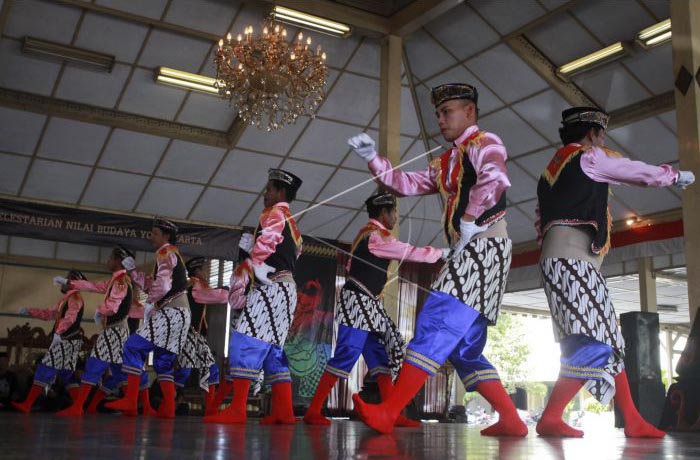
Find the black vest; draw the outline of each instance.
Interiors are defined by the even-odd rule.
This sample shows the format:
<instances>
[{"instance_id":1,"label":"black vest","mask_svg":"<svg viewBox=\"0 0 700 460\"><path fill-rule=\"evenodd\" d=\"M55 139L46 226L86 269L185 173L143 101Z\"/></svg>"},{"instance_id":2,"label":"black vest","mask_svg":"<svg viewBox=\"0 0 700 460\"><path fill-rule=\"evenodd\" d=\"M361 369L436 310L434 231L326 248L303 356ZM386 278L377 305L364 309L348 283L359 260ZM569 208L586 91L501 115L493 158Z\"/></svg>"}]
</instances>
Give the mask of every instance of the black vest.
<instances>
[{"instance_id":1,"label":"black vest","mask_svg":"<svg viewBox=\"0 0 700 460\"><path fill-rule=\"evenodd\" d=\"M177 261L172 273L172 281L171 288L162 298L159 302L165 301L176 294L186 291L188 286L187 283L187 273L186 268L177 248L173 245L169 245L159 250L156 256L156 264L154 265L153 274L154 280L158 270L159 259L162 257L166 257L171 251L175 253Z\"/></svg>"},{"instance_id":2,"label":"black vest","mask_svg":"<svg viewBox=\"0 0 700 460\"><path fill-rule=\"evenodd\" d=\"M202 328L207 304L197 303L192 295L193 285L190 285L187 291L187 293L191 314L191 328L202 334L200 335L206 336L206 328Z\"/></svg>"},{"instance_id":3,"label":"black vest","mask_svg":"<svg viewBox=\"0 0 700 460\"><path fill-rule=\"evenodd\" d=\"M351 251L351 261L350 270L348 276L355 279L370 291L372 295L376 297L381 294L387 281L387 270L391 262L390 260L381 258L371 253L368 246L370 236L374 231L381 232L383 230L371 224L367 224L360 232L356 238ZM364 292L364 289L362 289L350 280L344 286L349 289Z\"/></svg>"},{"instance_id":4,"label":"black vest","mask_svg":"<svg viewBox=\"0 0 700 460\"><path fill-rule=\"evenodd\" d=\"M570 144L557 151L540 178L538 185L538 197L540 212L540 232L544 236L548 229L555 225L578 226L591 226L594 230L594 236L590 250L595 254L606 254L609 248L610 226L611 222L608 210L609 184L597 182L588 177L581 168L580 159L585 149L576 144Z\"/></svg>"},{"instance_id":5,"label":"black vest","mask_svg":"<svg viewBox=\"0 0 700 460\"><path fill-rule=\"evenodd\" d=\"M75 338L80 335L80 324L83 316L84 308L81 308L74 322L60 335L64 339L70 339ZM68 310L68 299L67 297L61 307L59 316L55 323L52 333L54 333L57 326L60 320L64 318ZM76 291L73 295L80 297L80 294ZM81 299L80 299L82 304L82 297Z\"/></svg>"},{"instance_id":6,"label":"black vest","mask_svg":"<svg viewBox=\"0 0 700 460\"><path fill-rule=\"evenodd\" d=\"M461 152L459 159L455 164L455 168L459 168L459 174L456 179L460 183L458 192L453 192L455 184L451 182L449 190L447 184L450 171L449 165L452 148L433 161L433 167L438 169L439 174L438 181L438 187L445 203L445 215L443 219L444 225L443 229L447 240L450 245L459 234L460 221L469 203L469 190L477 183L477 173L469 158L467 151L471 143L478 143L482 133L478 131L463 142L465 147ZM501 218L505 215L507 206L506 199L506 192L503 191L497 203L492 207L486 210L480 215L476 217L475 224L480 225L488 224ZM455 178L451 177L450 182Z\"/></svg>"},{"instance_id":7,"label":"black vest","mask_svg":"<svg viewBox=\"0 0 700 460\"><path fill-rule=\"evenodd\" d=\"M127 284L127 294L121 302L116 313L113 315L107 317L107 326L120 322L128 316L131 306L133 298L133 287L130 278L125 274L118 278ZM114 281L108 287L105 298L109 297Z\"/></svg>"},{"instance_id":8,"label":"black vest","mask_svg":"<svg viewBox=\"0 0 700 460\"><path fill-rule=\"evenodd\" d=\"M275 251L265 260L265 264L269 265L275 269L275 273L286 271L293 273L295 268L299 247L301 243L301 239L295 223L285 208L278 208L283 211L286 217L284 228L282 232L283 240L276 246ZM262 233L262 229L259 224L255 233L256 240Z\"/></svg>"}]
</instances>

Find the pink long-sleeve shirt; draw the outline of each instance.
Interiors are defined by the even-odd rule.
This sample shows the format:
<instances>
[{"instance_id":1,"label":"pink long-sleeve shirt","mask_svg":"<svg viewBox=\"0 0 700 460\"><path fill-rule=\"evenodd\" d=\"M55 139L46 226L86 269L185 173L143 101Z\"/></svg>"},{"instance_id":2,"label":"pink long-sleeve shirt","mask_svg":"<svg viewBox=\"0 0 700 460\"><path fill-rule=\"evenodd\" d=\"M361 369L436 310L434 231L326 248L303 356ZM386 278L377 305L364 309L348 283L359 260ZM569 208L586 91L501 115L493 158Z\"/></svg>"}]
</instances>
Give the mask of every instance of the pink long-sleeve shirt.
<instances>
[{"instance_id":1,"label":"pink long-sleeve shirt","mask_svg":"<svg viewBox=\"0 0 700 460\"><path fill-rule=\"evenodd\" d=\"M124 278L127 274L126 270L118 270L112 274L111 280L92 282L84 280L75 281L71 281L71 287L82 291L106 294L101 304L97 307L97 311L104 316L110 316L116 314L122 302L128 293L128 285ZM132 303L130 310L134 307Z\"/></svg>"},{"instance_id":2,"label":"pink long-sleeve shirt","mask_svg":"<svg viewBox=\"0 0 700 460\"><path fill-rule=\"evenodd\" d=\"M646 187L666 187L674 184L678 177L679 171L671 166L664 164L657 166L648 164L644 162L632 160L624 157L620 154L611 150L592 146L581 154L580 162L581 168L585 175L594 181L614 185L632 185ZM540 212L538 204L536 211L537 218L535 224L537 231L537 241L541 246L544 235L540 232Z\"/></svg>"},{"instance_id":3,"label":"pink long-sleeve shirt","mask_svg":"<svg viewBox=\"0 0 700 460\"><path fill-rule=\"evenodd\" d=\"M270 255L274 253L276 248L283 240L283 234L289 209L289 204L285 202L279 202L263 211L259 221L261 232L256 238L254 245L250 252L250 259L252 263L258 265L264 262Z\"/></svg>"},{"instance_id":4,"label":"pink long-sleeve shirt","mask_svg":"<svg viewBox=\"0 0 700 460\"><path fill-rule=\"evenodd\" d=\"M190 277L193 282L192 295L195 301L202 304L226 304L228 301L229 291L225 289L217 289L209 287L207 283L195 277Z\"/></svg>"},{"instance_id":5,"label":"pink long-sleeve shirt","mask_svg":"<svg viewBox=\"0 0 700 460\"><path fill-rule=\"evenodd\" d=\"M54 332L60 335L64 332L76 322L78 314L83 307L84 303L79 291L75 289L71 289L55 304L52 307L44 309L29 309L29 313L32 317L44 320L57 320L55 327ZM68 307L66 312L62 318L59 317L63 306L67 301Z\"/></svg>"},{"instance_id":6,"label":"pink long-sleeve shirt","mask_svg":"<svg viewBox=\"0 0 700 460\"><path fill-rule=\"evenodd\" d=\"M454 141L453 146L450 152L449 169L447 173L447 190L453 194L457 192L457 184L452 183L451 177L460 153L460 146L466 143L466 153L477 174L477 181L469 191L469 202L464 213L474 217L478 217L497 203L503 193L510 185L507 175L506 163L507 155L505 147L499 137L491 133L485 132L480 132L478 126L474 125L466 129L462 135ZM377 182L400 196L406 196L432 194L439 192L439 165L433 161L424 171L406 172L397 169L393 169L391 163L385 158L377 155L368 165ZM480 134L479 142L467 142Z\"/></svg>"},{"instance_id":7,"label":"pink long-sleeve shirt","mask_svg":"<svg viewBox=\"0 0 700 460\"><path fill-rule=\"evenodd\" d=\"M142 272L133 271L131 274L132 280L144 290L148 294L147 302L154 304L160 300L171 289L173 272L177 264L177 256L176 251L172 245L166 243L156 251L156 272L155 277L149 276Z\"/></svg>"},{"instance_id":8,"label":"pink long-sleeve shirt","mask_svg":"<svg viewBox=\"0 0 700 460\"><path fill-rule=\"evenodd\" d=\"M371 253L376 256L383 259L429 263L433 263L439 260L442 255L442 250L430 246L422 247L417 247L401 241L397 239L376 219L370 219L368 225L372 225L377 227L381 230L371 232L368 241L368 248ZM352 259L351 257L346 266L348 272L351 266Z\"/></svg>"}]
</instances>

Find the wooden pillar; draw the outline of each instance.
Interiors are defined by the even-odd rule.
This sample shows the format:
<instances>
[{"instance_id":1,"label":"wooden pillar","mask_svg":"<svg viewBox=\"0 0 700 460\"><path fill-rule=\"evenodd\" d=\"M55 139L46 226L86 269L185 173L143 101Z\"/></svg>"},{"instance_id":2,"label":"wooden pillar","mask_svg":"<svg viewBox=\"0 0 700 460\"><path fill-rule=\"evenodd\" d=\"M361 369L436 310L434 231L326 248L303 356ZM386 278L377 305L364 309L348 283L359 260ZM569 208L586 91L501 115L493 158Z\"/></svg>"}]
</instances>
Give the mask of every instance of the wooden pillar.
<instances>
[{"instance_id":1,"label":"wooden pillar","mask_svg":"<svg viewBox=\"0 0 700 460\"><path fill-rule=\"evenodd\" d=\"M700 180L700 84L697 80L700 76L700 21L700 1L678 0L671 0L672 41L673 67L675 86L674 92L677 121L677 133L679 144L680 168L693 171ZM687 276L688 280L700 280L700 215L697 211L700 206L700 185L696 183L683 192L682 199ZM692 324L700 303L700 283L688 282L690 323Z\"/></svg>"},{"instance_id":2,"label":"wooden pillar","mask_svg":"<svg viewBox=\"0 0 700 460\"><path fill-rule=\"evenodd\" d=\"M653 257L640 257L638 261L639 287L641 311L655 313L657 312L657 302L656 283L653 271Z\"/></svg>"},{"instance_id":3,"label":"wooden pillar","mask_svg":"<svg viewBox=\"0 0 700 460\"><path fill-rule=\"evenodd\" d=\"M380 129L379 138L379 152L387 157L393 165L398 165L401 160L400 135L401 111L401 76L402 40L399 36L389 35L382 40L381 48L379 125ZM385 289L384 305L389 315L398 323L398 278L397 265L394 261L389 268L389 277L392 281L388 283ZM398 237L399 233L398 222L392 233Z\"/></svg>"}]
</instances>

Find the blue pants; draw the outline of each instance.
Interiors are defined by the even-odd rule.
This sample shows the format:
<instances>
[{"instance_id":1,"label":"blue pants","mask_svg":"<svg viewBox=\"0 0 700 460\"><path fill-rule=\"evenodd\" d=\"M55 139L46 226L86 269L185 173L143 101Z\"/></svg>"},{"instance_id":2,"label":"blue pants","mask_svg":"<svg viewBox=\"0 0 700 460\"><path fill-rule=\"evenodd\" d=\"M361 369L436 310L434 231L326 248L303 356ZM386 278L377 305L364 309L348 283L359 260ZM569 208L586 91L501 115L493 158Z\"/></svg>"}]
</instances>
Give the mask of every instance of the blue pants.
<instances>
[{"instance_id":1,"label":"blue pants","mask_svg":"<svg viewBox=\"0 0 700 460\"><path fill-rule=\"evenodd\" d=\"M65 369L58 369L41 364L39 364L36 369L34 377L33 384L44 387L50 387L54 382L57 376L59 377L66 388L77 386L79 383L74 371Z\"/></svg>"},{"instance_id":2,"label":"blue pants","mask_svg":"<svg viewBox=\"0 0 700 460\"><path fill-rule=\"evenodd\" d=\"M122 371L127 374L136 375L142 374L146 358L152 350L154 354L154 361L153 366L156 372L158 381L174 381L174 365L176 361L177 355L163 348L158 347L141 336L134 334L129 337L125 343L124 347L124 351Z\"/></svg>"},{"instance_id":3,"label":"blue pants","mask_svg":"<svg viewBox=\"0 0 700 460\"><path fill-rule=\"evenodd\" d=\"M584 380L600 380L608 363L613 351L612 347L589 337L580 334L566 337L560 341L561 357L560 375L566 377Z\"/></svg>"},{"instance_id":4,"label":"blue pants","mask_svg":"<svg viewBox=\"0 0 700 460\"><path fill-rule=\"evenodd\" d=\"M335 351L332 358L328 361L325 371L344 379L348 378L350 372L361 355L363 356L369 370L369 375L374 376L381 374L386 374L391 375L388 358L384 345L380 342L378 336L370 332L350 327L343 325L339 325Z\"/></svg>"},{"instance_id":5,"label":"blue pants","mask_svg":"<svg viewBox=\"0 0 700 460\"><path fill-rule=\"evenodd\" d=\"M482 354L486 342L488 321L480 313L449 294L433 291L428 297L417 319L415 336L408 346L405 361L423 370L433 376L447 359L453 364L467 391L473 391L478 383L489 380L499 380L498 374L494 367Z\"/></svg>"},{"instance_id":6,"label":"blue pants","mask_svg":"<svg viewBox=\"0 0 700 460\"><path fill-rule=\"evenodd\" d=\"M119 383L124 381L126 377L119 364L106 362L94 357L89 357L85 364L85 368L82 375L82 383L94 386L97 385L100 380L108 370L111 371L111 375L107 376L102 380L105 387L111 390L118 387Z\"/></svg>"},{"instance_id":7,"label":"blue pants","mask_svg":"<svg viewBox=\"0 0 700 460\"><path fill-rule=\"evenodd\" d=\"M291 381L291 376L289 371L287 359L282 347L233 331L229 343L229 354L230 376L234 378L242 378L257 382L261 369L265 374L266 383L273 384Z\"/></svg>"},{"instance_id":8,"label":"blue pants","mask_svg":"<svg viewBox=\"0 0 700 460\"><path fill-rule=\"evenodd\" d=\"M174 378L176 386L180 387L184 387L188 378L191 374L193 368L180 368L175 371ZM210 375L208 381L208 385L215 385L219 383L219 369L216 363L213 363L209 368Z\"/></svg>"}]
</instances>

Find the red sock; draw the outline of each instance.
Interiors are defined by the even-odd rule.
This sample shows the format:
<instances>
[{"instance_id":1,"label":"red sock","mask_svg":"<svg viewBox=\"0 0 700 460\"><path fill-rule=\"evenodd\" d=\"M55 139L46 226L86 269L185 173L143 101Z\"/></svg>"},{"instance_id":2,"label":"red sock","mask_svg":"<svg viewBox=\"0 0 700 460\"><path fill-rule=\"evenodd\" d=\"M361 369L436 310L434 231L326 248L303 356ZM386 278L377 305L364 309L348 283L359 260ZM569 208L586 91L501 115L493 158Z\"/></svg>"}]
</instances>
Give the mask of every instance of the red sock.
<instances>
[{"instance_id":1,"label":"red sock","mask_svg":"<svg viewBox=\"0 0 700 460\"><path fill-rule=\"evenodd\" d=\"M493 407L499 414L499 421L495 424L481 431L481 434L485 436L513 436L522 437L527 435L528 431L527 427L520 418L513 403L502 384L500 380L489 380L478 383L476 389Z\"/></svg>"},{"instance_id":2,"label":"red sock","mask_svg":"<svg viewBox=\"0 0 700 460\"><path fill-rule=\"evenodd\" d=\"M105 392L98 388L94 394L86 411L87 414L97 414L97 408L99 404L106 396Z\"/></svg>"},{"instance_id":3,"label":"red sock","mask_svg":"<svg viewBox=\"0 0 700 460\"><path fill-rule=\"evenodd\" d=\"M293 424L297 421L294 415L292 400L292 391L291 382L281 382L272 385L271 415L262 419L260 423L264 425L273 424Z\"/></svg>"},{"instance_id":4,"label":"red sock","mask_svg":"<svg viewBox=\"0 0 700 460\"><path fill-rule=\"evenodd\" d=\"M63 410L58 412L57 415L66 416L82 416L84 403L93 387L94 386L83 383L79 388L76 388L77 392L72 392L71 396L73 400L72 405L67 408Z\"/></svg>"},{"instance_id":5,"label":"red sock","mask_svg":"<svg viewBox=\"0 0 700 460\"><path fill-rule=\"evenodd\" d=\"M142 408L142 416L150 416L154 417L157 415L157 411L153 408L150 402L150 387L145 387L147 388L141 389L139 394L141 402Z\"/></svg>"},{"instance_id":6,"label":"red sock","mask_svg":"<svg viewBox=\"0 0 700 460\"><path fill-rule=\"evenodd\" d=\"M159 418L163 418L170 419L175 418L175 402L176 392L174 382L170 381L160 381L159 383L163 396L156 416Z\"/></svg>"},{"instance_id":7,"label":"red sock","mask_svg":"<svg viewBox=\"0 0 700 460\"><path fill-rule=\"evenodd\" d=\"M32 405L38 397L43 391L44 387L34 384L31 388L29 393L26 399L22 403L12 402L12 406L21 411L27 413L31 412Z\"/></svg>"},{"instance_id":8,"label":"red sock","mask_svg":"<svg viewBox=\"0 0 700 460\"><path fill-rule=\"evenodd\" d=\"M624 432L627 437L644 438L664 438L665 432L657 429L642 418L633 402L626 373L624 370L615 377L615 395L614 400L615 404L622 412L625 422Z\"/></svg>"},{"instance_id":9,"label":"red sock","mask_svg":"<svg viewBox=\"0 0 700 460\"><path fill-rule=\"evenodd\" d=\"M378 374L376 378L379 389L381 400L386 401L390 396L393 391L394 385L391 376L387 374ZM394 426L401 427L421 427L421 422L413 420L405 416L402 411L398 416Z\"/></svg>"},{"instance_id":10,"label":"red sock","mask_svg":"<svg viewBox=\"0 0 700 460\"><path fill-rule=\"evenodd\" d=\"M247 420L247 412L246 410L248 394L251 383L249 379L234 378L232 383L233 389L233 396L231 404L225 409L213 415L204 417L204 421L207 423L245 424Z\"/></svg>"},{"instance_id":11,"label":"red sock","mask_svg":"<svg viewBox=\"0 0 700 460\"><path fill-rule=\"evenodd\" d=\"M205 394L204 402L205 410L205 415L213 415L216 411L216 406L213 405L214 399L215 401L216 395L217 385L209 385L208 390Z\"/></svg>"},{"instance_id":12,"label":"red sock","mask_svg":"<svg viewBox=\"0 0 700 460\"><path fill-rule=\"evenodd\" d=\"M536 427L537 433L542 436L563 437L582 437L584 433L580 430L578 430L565 423L562 419L563 413L567 405L575 396L584 384L583 380L560 376L555 385L546 407Z\"/></svg>"},{"instance_id":13,"label":"red sock","mask_svg":"<svg viewBox=\"0 0 700 460\"><path fill-rule=\"evenodd\" d=\"M231 391L233 387L232 381L224 380L219 386L217 393L213 402L213 406L214 410L218 410L221 405L227 396Z\"/></svg>"},{"instance_id":14,"label":"red sock","mask_svg":"<svg viewBox=\"0 0 700 460\"><path fill-rule=\"evenodd\" d=\"M67 388L69 395L71 398L72 402L75 402L77 398L78 398L81 391L80 386L78 385L76 386L71 386Z\"/></svg>"},{"instance_id":15,"label":"red sock","mask_svg":"<svg viewBox=\"0 0 700 460\"><path fill-rule=\"evenodd\" d=\"M338 379L337 376L326 371L323 374L319 382L311 403L304 416L304 423L311 425L330 425L331 422L321 414L323 405Z\"/></svg>"},{"instance_id":16,"label":"red sock","mask_svg":"<svg viewBox=\"0 0 700 460\"><path fill-rule=\"evenodd\" d=\"M115 410L121 411L125 415L133 416L137 415L137 407L138 401L137 401L140 383L140 375L127 374L128 382L124 397L114 401L105 404L105 407Z\"/></svg>"},{"instance_id":17,"label":"red sock","mask_svg":"<svg viewBox=\"0 0 700 460\"><path fill-rule=\"evenodd\" d=\"M356 410L362 421L372 428L381 433L388 434L392 432L395 423L401 411L411 400L420 389L428 378L429 374L411 363L404 362L391 395L379 405L372 405L364 403L361 399L358 394L352 395Z\"/></svg>"}]
</instances>

